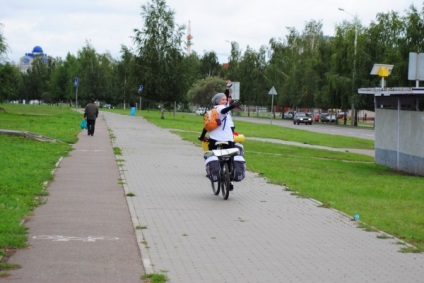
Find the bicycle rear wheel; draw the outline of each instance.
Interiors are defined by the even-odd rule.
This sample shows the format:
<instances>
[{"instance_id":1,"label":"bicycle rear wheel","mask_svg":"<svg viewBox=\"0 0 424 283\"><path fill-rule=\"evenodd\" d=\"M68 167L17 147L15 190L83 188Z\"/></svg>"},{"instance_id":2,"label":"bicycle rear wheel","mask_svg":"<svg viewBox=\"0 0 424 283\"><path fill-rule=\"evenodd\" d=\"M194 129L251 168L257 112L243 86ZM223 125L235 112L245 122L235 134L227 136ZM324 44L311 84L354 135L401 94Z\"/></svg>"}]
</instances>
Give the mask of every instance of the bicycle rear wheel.
<instances>
[{"instance_id":1,"label":"bicycle rear wheel","mask_svg":"<svg viewBox=\"0 0 424 283\"><path fill-rule=\"evenodd\" d=\"M220 186L222 194L223 199L226 200L228 199L229 195L230 187L231 183L230 179L229 166L227 162L226 162L222 164L222 168L220 182Z\"/></svg>"},{"instance_id":2,"label":"bicycle rear wheel","mask_svg":"<svg viewBox=\"0 0 424 283\"><path fill-rule=\"evenodd\" d=\"M220 191L220 181L216 182L211 181L211 184L214 195L218 195Z\"/></svg>"}]
</instances>

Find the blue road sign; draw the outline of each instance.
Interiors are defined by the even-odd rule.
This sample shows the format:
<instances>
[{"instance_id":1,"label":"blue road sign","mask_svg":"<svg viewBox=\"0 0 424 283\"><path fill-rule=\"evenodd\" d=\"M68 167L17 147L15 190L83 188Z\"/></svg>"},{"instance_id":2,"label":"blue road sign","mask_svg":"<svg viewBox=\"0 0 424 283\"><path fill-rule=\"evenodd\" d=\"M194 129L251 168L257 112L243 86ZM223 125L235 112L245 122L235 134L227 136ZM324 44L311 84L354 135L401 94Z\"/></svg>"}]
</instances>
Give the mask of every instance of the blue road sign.
<instances>
[{"instance_id":1,"label":"blue road sign","mask_svg":"<svg viewBox=\"0 0 424 283\"><path fill-rule=\"evenodd\" d=\"M79 78L77 77L75 77L73 81L74 83L74 87L78 87L79 83Z\"/></svg>"},{"instance_id":2,"label":"blue road sign","mask_svg":"<svg viewBox=\"0 0 424 283\"><path fill-rule=\"evenodd\" d=\"M138 92L142 92L143 88L143 85L139 85L138 90Z\"/></svg>"}]
</instances>

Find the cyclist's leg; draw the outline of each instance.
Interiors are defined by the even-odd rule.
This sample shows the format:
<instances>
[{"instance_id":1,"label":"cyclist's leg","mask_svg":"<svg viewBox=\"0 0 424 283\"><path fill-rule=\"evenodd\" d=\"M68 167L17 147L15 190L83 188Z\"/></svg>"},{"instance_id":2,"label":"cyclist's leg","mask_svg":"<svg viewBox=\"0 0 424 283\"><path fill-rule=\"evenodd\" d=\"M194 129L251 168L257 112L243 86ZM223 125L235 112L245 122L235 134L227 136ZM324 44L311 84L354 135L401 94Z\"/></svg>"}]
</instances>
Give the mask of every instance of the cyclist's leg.
<instances>
[{"instance_id":1,"label":"cyclist's leg","mask_svg":"<svg viewBox=\"0 0 424 283\"><path fill-rule=\"evenodd\" d=\"M209 138L209 145L208 143L209 150L217 149L216 148L216 144L215 146L216 140L212 139Z\"/></svg>"}]
</instances>

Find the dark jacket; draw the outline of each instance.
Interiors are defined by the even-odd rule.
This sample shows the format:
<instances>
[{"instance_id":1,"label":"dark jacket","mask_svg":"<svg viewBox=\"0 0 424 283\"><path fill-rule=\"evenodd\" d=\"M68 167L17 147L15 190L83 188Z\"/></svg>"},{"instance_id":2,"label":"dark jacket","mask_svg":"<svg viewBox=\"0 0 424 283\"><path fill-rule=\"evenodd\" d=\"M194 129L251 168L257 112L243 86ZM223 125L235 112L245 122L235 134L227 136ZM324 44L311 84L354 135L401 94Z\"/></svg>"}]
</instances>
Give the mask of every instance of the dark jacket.
<instances>
[{"instance_id":1,"label":"dark jacket","mask_svg":"<svg viewBox=\"0 0 424 283\"><path fill-rule=\"evenodd\" d=\"M87 120L95 120L98 116L99 111L97 105L94 103L90 103L86 105L84 114L84 118L87 118Z\"/></svg>"}]
</instances>

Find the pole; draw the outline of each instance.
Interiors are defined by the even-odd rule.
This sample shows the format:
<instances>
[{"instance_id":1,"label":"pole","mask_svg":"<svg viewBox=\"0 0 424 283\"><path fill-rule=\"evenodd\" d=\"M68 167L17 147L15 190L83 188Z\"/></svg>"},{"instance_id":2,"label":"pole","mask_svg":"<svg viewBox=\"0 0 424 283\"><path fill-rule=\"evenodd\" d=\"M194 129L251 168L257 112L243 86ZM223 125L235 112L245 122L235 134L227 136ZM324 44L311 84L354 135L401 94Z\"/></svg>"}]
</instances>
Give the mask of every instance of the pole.
<instances>
[{"instance_id":1,"label":"pole","mask_svg":"<svg viewBox=\"0 0 424 283\"><path fill-rule=\"evenodd\" d=\"M78 86L76 86L76 98L75 102L76 100L75 108L79 107L78 106L78 101L77 103L78 99Z\"/></svg>"},{"instance_id":2,"label":"pole","mask_svg":"<svg viewBox=\"0 0 424 283\"><path fill-rule=\"evenodd\" d=\"M354 101L354 94L355 88L354 90L355 84L356 66L357 48L357 18L356 16L354 17L355 21L355 30L354 49L354 57L353 68L352 91L352 113L353 116L354 111L356 115ZM354 126L357 126L357 121L355 118Z\"/></svg>"},{"instance_id":3,"label":"pole","mask_svg":"<svg viewBox=\"0 0 424 283\"><path fill-rule=\"evenodd\" d=\"M353 66L352 79L352 83L351 112L351 126L357 126L357 123L355 117L354 95L355 91L354 92L355 84L356 64L357 50L357 35L358 31L357 16L352 14L348 12L342 8L338 8L339 10L344 12L354 18L355 29L354 48L354 55Z\"/></svg>"},{"instance_id":4,"label":"pole","mask_svg":"<svg viewBox=\"0 0 424 283\"><path fill-rule=\"evenodd\" d=\"M79 81L78 77L74 77L73 82L73 84L76 90L75 104L75 108L79 107L78 106L78 91Z\"/></svg>"},{"instance_id":5,"label":"pole","mask_svg":"<svg viewBox=\"0 0 424 283\"><path fill-rule=\"evenodd\" d=\"M270 95L272 96L271 111L271 121L270 119L272 125L273 113L273 105L274 95Z\"/></svg>"},{"instance_id":6,"label":"pole","mask_svg":"<svg viewBox=\"0 0 424 283\"><path fill-rule=\"evenodd\" d=\"M274 111L273 106L274 95L277 95L277 93L274 86L273 85L268 94L272 96L271 109L271 119L270 121L272 125L272 120L274 115Z\"/></svg>"}]
</instances>

